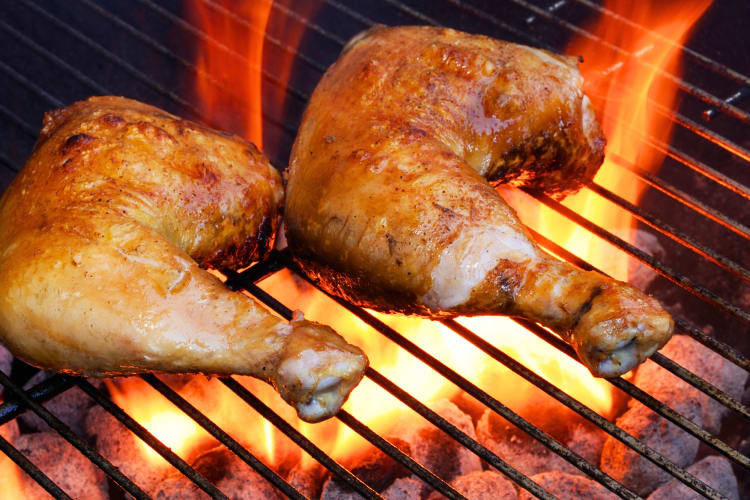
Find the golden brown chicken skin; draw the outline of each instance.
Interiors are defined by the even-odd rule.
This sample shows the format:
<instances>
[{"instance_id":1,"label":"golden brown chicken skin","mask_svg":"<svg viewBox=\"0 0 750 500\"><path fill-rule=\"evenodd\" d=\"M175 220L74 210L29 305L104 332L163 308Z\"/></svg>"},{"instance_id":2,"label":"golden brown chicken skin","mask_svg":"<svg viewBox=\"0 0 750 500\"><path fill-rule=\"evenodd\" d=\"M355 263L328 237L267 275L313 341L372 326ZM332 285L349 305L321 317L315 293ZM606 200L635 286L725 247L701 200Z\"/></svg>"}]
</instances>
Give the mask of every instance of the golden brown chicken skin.
<instances>
[{"instance_id":1,"label":"golden brown chicken skin","mask_svg":"<svg viewBox=\"0 0 750 500\"><path fill-rule=\"evenodd\" d=\"M15 355L37 366L69 373L102 376L154 371L252 375L272 383L304 420L317 421L335 413L362 376L368 362L362 352L327 327L298 318L288 325L242 294L231 292L214 276L199 267L241 268L265 254L275 233L283 190L279 174L253 145L237 137L210 130L147 105L118 97L95 97L46 114L42 132L29 161L0 199L0 339Z\"/></svg>"},{"instance_id":2,"label":"golden brown chicken skin","mask_svg":"<svg viewBox=\"0 0 750 500\"><path fill-rule=\"evenodd\" d=\"M537 248L515 214L487 181L502 182L558 194L570 192L592 177L602 160L604 141L588 101L580 90L581 79L573 59L530 48L447 29L424 27L376 28L350 42L341 58L327 71L310 100L293 149L288 178L285 218L289 245L300 267L328 290L358 304L380 310L437 317L494 314L522 316L560 331L575 347L581 359L596 376L617 376L645 359L669 339L674 323L658 302L628 285L550 258Z\"/></svg>"}]
</instances>

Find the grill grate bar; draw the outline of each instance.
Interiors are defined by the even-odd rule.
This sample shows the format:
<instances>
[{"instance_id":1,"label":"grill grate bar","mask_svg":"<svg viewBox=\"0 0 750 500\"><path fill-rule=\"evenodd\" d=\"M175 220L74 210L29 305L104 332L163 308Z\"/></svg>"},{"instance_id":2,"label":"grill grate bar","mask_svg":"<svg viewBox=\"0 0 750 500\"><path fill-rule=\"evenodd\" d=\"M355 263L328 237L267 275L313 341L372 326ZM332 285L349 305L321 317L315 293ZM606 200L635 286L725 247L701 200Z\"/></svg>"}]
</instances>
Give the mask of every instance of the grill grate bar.
<instances>
[{"instance_id":1,"label":"grill grate bar","mask_svg":"<svg viewBox=\"0 0 750 500\"><path fill-rule=\"evenodd\" d=\"M38 136L38 130L33 128L33 127L22 120L4 105L0 103L0 112L7 118L13 122L25 133L30 137L34 139ZM18 168L15 168L16 171L20 169L17 165L13 164Z\"/></svg>"},{"instance_id":2,"label":"grill grate bar","mask_svg":"<svg viewBox=\"0 0 750 500\"><path fill-rule=\"evenodd\" d=\"M686 53L714 71L722 75L732 79L739 83L746 85L750 85L750 78L687 47L682 44L676 43L663 36L658 33L648 29L637 23L589 0L574 0L602 14L604 14L641 31L646 32L655 37L674 46L682 52Z\"/></svg>"},{"instance_id":3,"label":"grill grate bar","mask_svg":"<svg viewBox=\"0 0 750 500\"><path fill-rule=\"evenodd\" d=\"M627 211L639 220L680 244L733 274L750 281L750 271L732 260L719 254L712 249L698 242L693 238L626 200L613 192L592 181L587 184L587 188Z\"/></svg>"},{"instance_id":4,"label":"grill grate bar","mask_svg":"<svg viewBox=\"0 0 750 500\"><path fill-rule=\"evenodd\" d=\"M22 388L9 379L4 373L0 370L0 383L8 389L14 397L35 413L53 429L110 477L121 487L131 495L137 499L147 500L149 497L134 483L124 475L120 471L76 434L64 423L24 392Z\"/></svg>"},{"instance_id":5,"label":"grill grate bar","mask_svg":"<svg viewBox=\"0 0 750 500\"><path fill-rule=\"evenodd\" d=\"M144 427L131 417L110 399L85 379L81 378L76 381L76 385L114 417L180 472L213 498L230 500L226 496L168 447L159 440Z\"/></svg>"},{"instance_id":6,"label":"grill grate bar","mask_svg":"<svg viewBox=\"0 0 750 500\"><path fill-rule=\"evenodd\" d=\"M172 92L168 91L147 76L135 70L128 64L99 45L103 55L137 79L192 113L193 118L203 121L214 127L218 126L208 117L202 114L200 110ZM90 87L102 94L111 94L111 91L93 81L68 63L21 34L16 30L10 29L6 31L28 46L37 53L70 72L76 78L85 85ZM260 111L266 121L291 135L296 134L296 127L281 121L271 116L266 112ZM44 10L43 14L53 23L64 26L76 38L84 43L91 40L83 35ZM189 69L194 66L141 33L144 38L151 41L156 46L163 48L165 55L169 55ZM57 107L63 107L62 103L39 88L39 93ZM128 24L111 15L113 23L119 21ZM216 86L215 79L209 76L209 80ZM6 71L11 71L17 74L12 68L8 67ZM34 9L41 9L36 5ZM131 69L137 73L132 74ZM25 79L20 82L25 84ZM100 14L105 15L103 10Z\"/></svg>"},{"instance_id":7,"label":"grill grate bar","mask_svg":"<svg viewBox=\"0 0 750 500\"><path fill-rule=\"evenodd\" d=\"M448 498L457 499L467 499L449 485L404 453L373 431L360 421L343 409L337 413L336 417L342 422L378 448L383 451L413 472L418 475L428 484Z\"/></svg>"},{"instance_id":8,"label":"grill grate bar","mask_svg":"<svg viewBox=\"0 0 750 500\"><path fill-rule=\"evenodd\" d=\"M650 359L675 375L708 395L725 406L741 414L746 418L750 419L750 409L726 393L707 381L699 377L657 351ZM586 270L599 272L609 277L609 275L580 259L547 238L541 237L544 246L560 256ZM748 362L740 353L720 342L721 346L729 351L728 355L723 353L722 350L711 345L706 346L712 348L719 353L745 370L749 370ZM681 320L676 319L679 328L703 343L704 338L719 342L701 332L699 336L694 336L686 327L693 329L692 325L679 326L680 322L687 323ZM541 236L533 230L529 230L536 236ZM737 359L730 354L736 354Z\"/></svg>"},{"instance_id":9,"label":"grill grate bar","mask_svg":"<svg viewBox=\"0 0 750 500\"><path fill-rule=\"evenodd\" d=\"M606 230L594 224L560 203L545 195L534 193L522 188L524 192L581 226L633 256L656 271L662 276L710 304L750 324L750 314L738 307L730 303L716 294L675 271L663 263L655 259L643 251Z\"/></svg>"},{"instance_id":10,"label":"grill grate bar","mask_svg":"<svg viewBox=\"0 0 750 500\"><path fill-rule=\"evenodd\" d=\"M54 53L48 50L24 34L5 22L4 20L0 19L0 27L9 34L36 52L59 66L64 68L77 78L81 82L88 87L102 94L109 93L102 86L74 67L68 64Z\"/></svg>"},{"instance_id":11,"label":"grill grate bar","mask_svg":"<svg viewBox=\"0 0 750 500\"><path fill-rule=\"evenodd\" d=\"M0 434L0 451L3 452L52 496L56 499L63 500L73 500L61 488L5 439Z\"/></svg>"},{"instance_id":12,"label":"grill grate bar","mask_svg":"<svg viewBox=\"0 0 750 500\"><path fill-rule=\"evenodd\" d=\"M685 484L692 488L695 483L696 478L642 442L607 420L557 387L536 374L510 356L501 351L464 326L454 320L443 320L445 325L490 356L567 407L580 415L648 459L656 465L667 471Z\"/></svg>"},{"instance_id":13,"label":"grill grate bar","mask_svg":"<svg viewBox=\"0 0 750 500\"><path fill-rule=\"evenodd\" d=\"M629 382L621 378L606 379L616 387L681 428L744 467L750 469L750 459L703 429ZM552 345L573 359L577 359L575 352L569 345L537 324L524 319L513 319L543 340Z\"/></svg>"},{"instance_id":14,"label":"grill grate bar","mask_svg":"<svg viewBox=\"0 0 750 500\"><path fill-rule=\"evenodd\" d=\"M741 353L732 347L704 333L688 322L679 318L674 318L677 327L682 331L723 356L745 370L750 371L750 361ZM537 232L531 228L527 228L540 244L562 258L585 270L593 270L608 276L607 274L578 257L556 243Z\"/></svg>"},{"instance_id":15,"label":"grill grate bar","mask_svg":"<svg viewBox=\"0 0 750 500\"><path fill-rule=\"evenodd\" d=\"M653 104L658 112L674 121L683 127L719 146L728 152L743 159L747 162L750 162L750 151L736 143L705 127L681 114L672 111L660 104L654 102Z\"/></svg>"},{"instance_id":16,"label":"grill grate bar","mask_svg":"<svg viewBox=\"0 0 750 500\"><path fill-rule=\"evenodd\" d=\"M66 391L76 384L73 378L56 374L37 384L25 391L28 396L33 400L39 402L45 402ZM0 404L0 425L5 424L28 410L26 406L12 399Z\"/></svg>"},{"instance_id":17,"label":"grill grate bar","mask_svg":"<svg viewBox=\"0 0 750 500\"><path fill-rule=\"evenodd\" d=\"M517 414L435 358L366 311L335 297L330 297L380 333L416 357L486 406L536 439L560 456L602 484L606 486L609 476L596 467L592 466L575 453L562 445L547 434ZM693 484L692 480L685 483L689 486ZM681 476L685 478L690 476Z\"/></svg>"},{"instance_id":18,"label":"grill grate bar","mask_svg":"<svg viewBox=\"0 0 750 500\"><path fill-rule=\"evenodd\" d=\"M439 419L431 419L433 412L419 403L417 401L419 410L412 408L441 429L454 439L463 444L461 435L465 436L465 438L471 445L468 449L476 453L474 450L484 449L487 453L490 463L494 464L495 463L501 464L502 469L498 469L520 485L527 489L537 489L538 487L527 477L519 473L514 469L505 463L498 457L487 450L478 443L464 434L449 423L445 422L447 425L442 425L444 419L438 415ZM248 282L244 273L234 273L234 275L231 279L235 286L240 286L262 302L283 316L291 318L291 311L274 297L264 291L252 282ZM378 377L379 374L372 368L368 368L367 376L390 392L391 392L389 388L394 388L398 389L394 384L384 377ZM379 320L367 314L365 317L359 317L369 324L368 318L375 322ZM392 393L402 402L410 406L409 402L416 401L412 398L407 401L403 400L396 394ZM591 466L583 461L585 465L576 466L585 469L587 465L590 469ZM381 333L383 333L379 328L372 325L370 325ZM399 389L398 394L409 394ZM389 329L386 325L380 323L384 328ZM380 449L390 455L386 449ZM355 310L349 310L354 313L358 314ZM509 473L506 473L506 469L510 468ZM404 341L408 343L409 341L402 337ZM393 332L397 336L401 337L398 333ZM381 382L385 383L388 387L382 385ZM415 354L419 359L424 360L416 354ZM530 427L532 425L524 420ZM568 450L563 447L558 443L559 446L566 450ZM429 354L424 353L428 358ZM343 307L348 307L342 303ZM521 482L516 481L518 478ZM450 370L446 366L445 369ZM498 405L502 405L498 401ZM435 360L438 364L440 362ZM397 457L391 456L395 459ZM333 297L335 301L337 299Z\"/></svg>"},{"instance_id":19,"label":"grill grate bar","mask_svg":"<svg viewBox=\"0 0 750 500\"><path fill-rule=\"evenodd\" d=\"M724 113L746 123L750 123L750 114L732 104L728 104L722 99L698 87L693 85L679 77L639 58L633 57L635 54L610 43L594 34L559 17L524 0L510 0L536 14L540 15L571 32L585 37L620 54L624 57L631 58L637 63L655 71L663 77L671 81L684 91L719 109Z\"/></svg>"},{"instance_id":20,"label":"grill grate bar","mask_svg":"<svg viewBox=\"0 0 750 500\"><path fill-rule=\"evenodd\" d=\"M380 437L352 416L341 418L342 409L337 416L343 422L386 454L406 467L434 488L452 498L463 498L450 486L421 465ZM227 271L228 278L227 282L232 289L242 288L253 294L260 300L288 321L292 319L292 311L279 301L265 292L252 282L248 282L245 273L238 273L231 271Z\"/></svg>"},{"instance_id":21,"label":"grill grate bar","mask_svg":"<svg viewBox=\"0 0 750 500\"><path fill-rule=\"evenodd\" d=\"M650 186L660 191L673 199L697 212L727 229L747 239L750 239L750 228L738 221L729 217L706 205L702 202L690 195L666 183L658 177L628 161L616 154L611 153L607 156L617 165L628 170L637 176L641 180Z\"/></svg>"},{"instance_id":22,"label":"grill grate bar","mask_svg":"<svg viewBox=\"0 0 750 500\"><path fill-rule=\"evenodd\" d=\"M301 500L306 498L295 488L253 455L194 406L154 375L145 373L141 378L202 427L237 456L290 498Z\"/></svg>"},{"instance_id":23,"label":"grill grate bar","mask_svg":"<svg viewBox=\"0 0 750 500\"><path fill-rule=\"evenodd\" d=\"M676 325L679 329L704 345L710 348L745 370L750 371L750 361L741 353L732 347L704 333L691 324L684 320L679 318L674 318ZM585 270L594 270L603 274L608 275L600 270L573 254L569 251L531 228L527 228L538 242L546 248L562 258Z\"/></svg>"},{"instance_id":24,"label":"grill grate bar","mask_svg":"<svg viewBox=\"0 0 750 500\"><path fill-rule=\"evenodd\" d=\"M554 452L590 476L602 483L609 477L597 468L592 466L575 453L565 447L546 433L526 420L434 357L365 310L352 305L334 296L329 296L335 301L384 336L426 364L486 406L535 438ZM258 291L262 292L257 286L253 285L245 288L254 295ZM303 279L307 279L304 275L300 275Z\"/></svg>"},{"instance_id":25,"label":"grill grate bar","mask_svg":"<svg viewBox=\"0 0 750 500\"><path fill-rule=\"evenodd\" d=\"M531 493L540 498L556 498L536 483L503 460L432 410L371 367L367 370L367 376L381 387L440 429L512 480ZM623 488L617 482L616 487Z\"/></svg>"},{"instance_id":26,"label":"grill grate bar","mask_svg":"<svg viewBox=\"0 0 750 500\"><path fill-rule=\"evenodd\" d=\"M333 473L349 487L367 498L380 500L381 496L358 478L331 458L259 399L231 377L223 377L219 379L233 392L281 431L320 463Z\"/></svg>"},{"instance_id":27,"label":"grill grate bar","mask_svg":"<svg viewBox=\"0 0 750 500\"><path fill-rule=\"evenodd\" d=\"M730 141L678 113L667 114L667 117L688 128L692 131L732 152L736 151L741 154L743 149ZM490 14L482 11L459 0L446 0L446 1L467 11L475 16L489 21L494 25L504 29L508 29L508 25ZM442 26L438 21L420 12L405 5L397 0L383 0L422 22L437 26ZM511 29L512 32L533 44L547 50L554 51L554 48L533 36L516 29ZM356 19L371 27L377 24L372 20L359 14ZM352 14L351 9L342 8L338 2L326 1L330 4L345 13ZM723 111L727 111L724 101L719 100L725 106L717 106ZM648 97L648 102L658 106L659 104ZM750 121L750 115L747 115L746 119ZM701 91L696 87L691 87ZM517 0L512 0L517 3Z\"/></svg>"},{"instance_id":28,"label":"grill grate bar","mask_svg":"<svg viewBox=\"0 0 750 500\"><path fill-rule=\"evenodd\" d=\"M51 95L37 85L8 65L2 61L0 61L0 68L8 75L26 88L31 90L48 101L54 106L59 107L63 106L62 102ZM24 124L24 131L34 128L29 125Z\"/></svg>"},{"instance_id":29,"label":"grill grate bar","mask_svg":"<svg viewBox=\"0 0 750 500\"><path fill-rule=\"evenodd\" d=\"M268 71L250 61L247 57L233 50L186 21L148 0L138 0L142 3L192 35L232 56L252 70L262 75L264 79L283 90L287 90L290 95L304 102L310 97L290 84L282 82ZM99 7L108 18L147 43L151 45L168 57L178 62L184 67L195 73L207 78L216 86L231 93L239 98L249 105L253 106L244 95L237 95L235 89L229 88L221 84L211 75L200 69L192 63L178 56L168 49L119 18ZM300 60L315 65L316 69L323 67L302 54L298 54ZM296 127L289 125L283 129L293 134L296 133ZM226 11L228 15L237 20L241 19L236 14ZM265 39L275 41L269 34ZM290 50L288 46L279 46L286 50ZM250 27L249 23L245 22L242 24ZM90 0L82 0L88 3Z\"/></svg>"}]
</instances>

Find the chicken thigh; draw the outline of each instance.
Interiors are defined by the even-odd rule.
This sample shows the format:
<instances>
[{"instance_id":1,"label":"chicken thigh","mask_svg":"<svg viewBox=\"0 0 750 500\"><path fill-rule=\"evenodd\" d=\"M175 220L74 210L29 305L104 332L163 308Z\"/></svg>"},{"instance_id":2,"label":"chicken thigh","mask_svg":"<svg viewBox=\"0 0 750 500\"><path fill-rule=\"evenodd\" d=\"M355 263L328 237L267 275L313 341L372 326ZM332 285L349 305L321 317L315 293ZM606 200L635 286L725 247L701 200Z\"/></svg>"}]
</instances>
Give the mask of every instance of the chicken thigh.
<instances>
[{"instance_id":1,"label":"chicken thigh","mask_svg":"<svg viewBox=\"0 0 750 500\"><path fill-rule=\"evenodd\" d=\"M17 356L39 367L75 374L102 376L154 371L252 375L273 384L285 400L295 406L301 418L315 422L335 413L362 376L368 362L363 354L328 327L299 319L286 324L244 295L230 291L217 278L199 267L243 268L264 254L274 238L283 191L279 174L253 145L231 135L213 131L136 101L113 97L96 97L47 114L40 137L29 160L0 200L0 340Z\"/></svg>"},{"instance_id":2,"label":"chicken thigh","mask_svg":"<svg viewBox=\"0 0 750 500\"><path fill-rule=\"evenodd\" d=\"M383 311L438 317L497 314L526 317L558 331L575 347L583 363L597 376L617 376L643 361L670 338L674 322L658 302L629 285L548 257L535 245L513 211L501 198L489 182L521 186L561 196L591 179L603 160L604 139L587 98L583 94L575 59L454 30L426 27L377 28L351 41L338 61L326 73L311 97L293 148L288 177L285 217L289 246L300 268L329 291L359 305Z\"/></svg>"}]
</instances>

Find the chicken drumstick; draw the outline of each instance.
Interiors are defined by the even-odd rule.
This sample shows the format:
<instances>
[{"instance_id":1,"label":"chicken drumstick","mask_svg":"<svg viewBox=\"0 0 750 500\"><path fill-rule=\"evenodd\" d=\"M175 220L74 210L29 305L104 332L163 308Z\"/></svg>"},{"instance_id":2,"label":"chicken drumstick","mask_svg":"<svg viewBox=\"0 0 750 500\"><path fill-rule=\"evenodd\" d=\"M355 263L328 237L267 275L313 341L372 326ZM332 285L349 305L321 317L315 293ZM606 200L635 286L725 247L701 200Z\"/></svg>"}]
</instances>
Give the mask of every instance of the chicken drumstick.
<instances>
[{"instance_id":1,"label":"chicken drumstick","mask_svg":"<svg viewBox=\"0 0 750 500\"><path fill-rule=\"evenodd\" d=\"M339 60L327 71L311 98L294 145L288 178L285 218L290 249L302 269L330 291L360 305L386 311L419 314L431 317L494 314L521 316L547 325L565 336L594 375L610 377L622 374L652 354L670 338L674 322L657 301L627 284L552 259L537 248L515 214L487 181L503 182L560 195L576 189L592 177L602 161L604 140L588 100L583 94L575 59L454 30L425 27L378 28L352 40Z\"/></svg>"},{"instance_id":2,"label":"chicken drumstick","mask_svg":"<svg viewBox=\"0 0 750 500\"><path fill-rule=\"evenodd\" d=\"M100 376L154 371L252 375L273 384L304 420L318 421L334 414L363 375L368 361L363 354L328 327L299 319L286 324L242 294L229 291L218 279L199 267L242 268L264 254L273 238L283 192L279 175L253 145L235 137L209 130L147 105L123 98L98 97L46 114L42 133L30 159L0 200L0 340L17 356L37 366L70 373Z\"/></svg>"}]
</instances>

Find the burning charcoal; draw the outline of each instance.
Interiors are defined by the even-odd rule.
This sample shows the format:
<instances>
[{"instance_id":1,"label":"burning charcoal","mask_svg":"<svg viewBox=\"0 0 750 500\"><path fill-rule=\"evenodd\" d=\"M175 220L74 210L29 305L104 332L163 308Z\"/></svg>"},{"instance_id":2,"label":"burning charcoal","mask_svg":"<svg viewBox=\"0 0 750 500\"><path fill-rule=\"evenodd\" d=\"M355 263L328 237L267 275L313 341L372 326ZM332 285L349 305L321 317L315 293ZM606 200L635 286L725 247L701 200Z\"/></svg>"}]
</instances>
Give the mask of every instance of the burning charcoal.
<instances>
[{"instance_id":1,"label":"burning charcoal","mask_svg":"<svg viewBox=\"0 0 750 500\"><path fill-rule=\"evenodd\" d=\"M493 412L488 409L477 424L477 434L480 443L515 468L526 475L530 475L553 470L575 473L580 471L540 442Z\"/></svg>"},{"instance_id":2,"label":"burning charcoal","mask_svg":"<svg viewBox=\"0 0 750 500\"><path fill-rule=\"evenodd\" d=\"M547 491L559 498L597 500L614 500L620 498L597 482L584 476L552 471L531 476L531 479ZM523 489L519 489L518 500L530 500L536 497Z\"/></svg>"},{"instance_id":3,"label":"burning charcoal","mask_svg":"<svg viewBox=\"0 0 750 500\"><path fill-rule=\"evenodd\" d=\"M95 406L90 409L85 421L86 433L95 440L97 450L123 473L145 491L150 494L158 489L171 466L165 464L156 466L144 457L144 452L139 439L103 408L99 406Z\"/></svg>"},{"instance_id":4,"label":"burning charcoal","mask_svg":"<svg viewBox=\"0 0 750 500\"><path fill-rule=\"evenodd\" d=\"M298 466L292 469L288 475L286 480L302 494L308 498L319 498L322 485L322 479L325 469L321 466L316 464L309 467Z\"/></svg>"},{"instance_id":5,"label":"burning charcoal","mask_svg":"<svg viewBox=\"0 0 750 500\"><path fill-rule=\"evenodd\" d=\"M0 426L0 436L1 436L12 444L20 434L17 421L14 419L7 423ZM0 403L3 401L0 397Z\"/></svg>"},{"instance_id":6,"label":"burning charcoal","mask_svg":"<svg viewBox=\"0 0 750 500\"><path fill-rule=\"evenodd\" d=\"M15 446L33 463L38 467L53 481L72 497L94 500L108 498L108 488L104 476L96 466L58 434L53 431L20 435L15 441ZM50 496L29 475L23 474L21 479L26 499L46 499Z\"/></svg>"},{"instance_id":7,"label":"burning charcoal","mask_svg":"<svg viewBox=\"0 0 750 500\"><path fill-rule=\"evenodd\" d=\"M661 351L667 357L726 392L737 400L741 398L748 375L746 371L689 337L682 335L675 335ZM702 408L701 416L704 429L716 435L720 430L722 420L730 410L704 393L688 384L650 360L638 369L634 382L641 388L674 409L673 403L689 397L696 400Z\"/></svg>"},{"instance_id":8,"label":"burning charcoal","mask_svg":"<svg viewBox=\"0 0 750 500\"><path fill-rule=\"evenodd\" d=\"M696 455L699 445L699 441L681 429L642 405L638 405L631 408L615 421L618 426L645 444L671 460L679 467L686 467L691 464ZM643 497L668 480L672 477L634 450L609 435L602 450L601 469ZM697 401L686 394L686 399L673 402L673 409L700 426L701 422L701 410Z\"/></svg>"},{"instance_id":9,"label":"burning charcoal","mask_svg":"<svg viewBox=\"0 0 750 500\"><path fill-rule=\"evenodd\" d=\"M319 500L359 500L363 498L360 494L355 492L340 482L331 477L324 483L321 495Z\"/></svg>"},{"instance_id":10,"label":"burning charcoal","mask_svg":"<svg viewBox=\"0 0 750 500\"><path fill-rule=\"evenodd\" d=\"M365 483L376 491L382 491L395 480L409 475L410 471L374 446L369 446L355 457L345 461L344 466ZM334 498L333 493L340 494L356 494L333 475L323 487L322 497L329 498ZM389 442L406 454L410 455L410 445L405 441L398 438L391 438Z\"/></svg>"},{"instance_id":11,"label":"burning charcoal","mask_svg":"<svg viewBox=\"0 0 750 500\"><path fill-rule=\"evenodd\" d=\"M423 485L422 481L409 477L407 478L399 478L381 494L385 500L419 500Z\"/></svg>"},{"instance_id":12,"label":"burning charcoal","mask_svg":"<svg viewBox=\"0 0 750 500\"><path fill-rule=\"evenodd\" d=\"M170 474L165 480L161 482L158 491L151 496L158 500L200 500L209 499L210 496L189 479L183 475L178 476Z\"/></svg>"},{"instance_id":13,"label":"burning charcoal","mask_svg":"<svg viewBox=\"0 0 750 500\"><path fill-rule=\"evenodd\" d=\"M232 499L255 500L280 500L281 496L273 486L264 478L241 459L228 449L221 447L217 447L203 454L196 459L193 464L194 469L215 485L220 490ZM206 494L201 491L197 498L204 498ZM184 497L174 497L175 499Z\"/></svg>"},{"instance_id":14,"label":"burning charcoal","mask_svg":"<svg viewBox=\"0 0 750 500\"><path fill-rule=\"evenodd\" d=\"M635 259L628 259L628 282L641 290L646 290L651 283L658 275L652 268ZM645 251L650 255L663 262L667 256L665 249L660 243L658 237L651 232L643 229L637 229L634 234L636 246L640 249Z\"/></svg>"},{"instance_id":15,"label":"burning charcoal","mask_svg":"<svg viewBox=\"0 0 750 500\"><path fill-rule=\"evenodd\" d=\"M409 444L412 458L439 477L446 481L450 481L458 476L481 470L481 461L476 455L441 430L417 415L410 413L404 418L410 421L401 422L395 430L390 432ZM471 418L448 400L440 400L430 405L433 410L470 437L476 440L476 433Z\"/></svg>"},{"instance_id":16,"label":"burning charcoal","mask_svg":"<svg viewBox=\"0 0 750 500\"><path fill-rule=\"evenodd\" d=\"M571 450L579 455L591 464L598 465L600 461L602 450L607 434L592 425L586 424L580 424L573 426L570 430L566 445ZM576 468L576 473L584 474L583 472Z\"/></svg>"},{"instance_id":17,"label":"burning charcoal","mask_svg":"<svg viewBox=\"0 0 750 500\"><path fill-rule=\"evenodd\" d=\"M739 500L738 484L730 463L726 458L717 456L707 456L690 467L686 470L731 500ZM688 500L701 500L703 496L677 480L673 479L653 492L647 500L669 500L673 499Z\"/></svg>"},{"instance_id":18,"label":"burning charcoal","mask_svg":"<svg viewBox=\"0 0 750 500\"><path fill-rule=\"evenodd\" d=\"M512 483L500 473L493 471L478 471L459 477L450 482L451 486L464 496L473 500L517 500L517 494L516 490ZM433 492L427 500L438 500L444 497L437 492Z\"/></svg>"},{"instance_id":19,"label":"burning charcoal","mask_svg":"<svg viewBox=\"0 0 750 500\"><path fill-rule=\"evenodd\" d=\"M7 375L11 375L10 374L13 358L13 356L4 346L0 345L0 370ZM2 388L0 385L0 395L2 392Z\"/></svg>"},{"instance_id":20,"label":"burning charcoal","mask_svg":"<svg viewBox=\"0 0 750 500\"><path fill-rule=\"evenodd\" d=\"M79 435L84 434L84 421L90 407L94 404L93 400L78 387L74 386L44 403L42 405L69 426ZM49 426L38 416L33 412L29 411L18 417L21 423L33 432L42 432L50 430ZM24 389L28 389L52 376L51 372L41 371L35 375L24 385Z\"/></svg>"}]
</instances>

